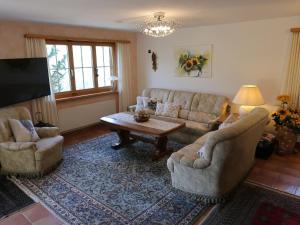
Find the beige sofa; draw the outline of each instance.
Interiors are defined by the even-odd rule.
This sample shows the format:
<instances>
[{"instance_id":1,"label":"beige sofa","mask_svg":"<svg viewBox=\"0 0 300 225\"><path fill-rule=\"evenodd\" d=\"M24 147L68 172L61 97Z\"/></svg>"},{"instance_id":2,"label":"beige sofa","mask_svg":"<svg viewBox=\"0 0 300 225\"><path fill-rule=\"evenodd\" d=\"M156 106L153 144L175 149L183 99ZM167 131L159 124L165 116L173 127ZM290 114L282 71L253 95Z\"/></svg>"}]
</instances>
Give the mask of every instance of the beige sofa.
<instances>
[{"instance_id":1,"label":"beige sofa","mask_svg":"<svg viewBox=\"0 0 300 225\"><path fill-rule=\"evenodd\" d=\"M241 182L252 166L254 161L256 145L263 132L268 120L268 111L262 108L256 108L249 114L243 117L239 120L233 123L228 127L218 130L210 132L200 138L192 144L185 147L171 155L167 162L168 169L171 173L172 183L174 187L190 193L200 194L205 199L212 202L217 202L221 200ZM204 155L200 158L197 153L202 146L204 146Z\"/></svg>"},{"instance_id":2,"label":"beige sofa","mask_svg":"<svg viewBox=\"0 0 300 225\"><path fill-rule=\"evenodd\" d=\"M36 128L37 133L41 139L36 142L15 142L12 132L9 125L8 120L10 118L16 119L31 120L31 116L27 108L23 107L8 107L0 110L0 174L10 174L32 176L40 176L50 171L57 166L62 159L62 153L63 137L59 135L59 129L56 127L52 127Z\"/></svg>"},{"instance_id":3,"label":"beige sofa","mask_svg":"<svg viewBox=\"0 0 300 225\"><path fill-rule=\"evenodd\" d=\"M195 92L190 92L177 90L173 90L156 88L143 89L142 96L153 98L158 100L163 103L168 102L179 104L181 107L178 118L176 119L172 118L172 120L181 121L186 122L186 127L177 132L170 136L170 138L175 139L180 142L188 144L191 143L204 134L210 131L213 127L213 126L221 116L225 114L228 106L228 99L223 96L211 94ZM129 107L129 111L134 112L136 107L136 105ZM170 119L169 117L164 119Z\"/></svg>"}]
</instances>

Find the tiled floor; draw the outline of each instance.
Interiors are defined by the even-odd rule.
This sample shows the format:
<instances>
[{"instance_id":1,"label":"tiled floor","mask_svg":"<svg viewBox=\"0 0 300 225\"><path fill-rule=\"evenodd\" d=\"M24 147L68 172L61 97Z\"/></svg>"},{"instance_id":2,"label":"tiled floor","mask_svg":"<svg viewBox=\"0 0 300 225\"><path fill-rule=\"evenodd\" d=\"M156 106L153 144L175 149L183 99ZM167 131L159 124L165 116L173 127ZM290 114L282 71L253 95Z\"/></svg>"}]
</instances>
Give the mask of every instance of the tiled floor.
<instances>
[{"instance_id":1,"label":"tiled floor","mask_svg":"<svg viewBox=\"0 0 300 225\"><path fill-rule=\"evenodd\" d=\"M283 191L300 196L300 152L296 154L281 156L274 154L267 160L257 160L255 165L249 175L248 180L258 183ZM61 225L63 223L39 203L37 203L24 209L20 212L14 214L5 219L0 221L0 225ZM74 144L108 133L108 129L100 125L96 125L94 126L70 133L64 135L65 139L65 146ZM202 220L200 219L194 224L197 224ZM296 147L300 150L300 146Z\"/></svg>"},{"instance_id":2,"label":"tiled floor","mask_svg":"<svg viewBox=\"0 0 300 225\"><path fill-rule=\"evenodd\" d=\"M64 223L54 215L45 208L45 207L38 203L29 206L25 208L19 212L15 213L12 215L0 221L0 225L63 225Z\"/></svg>"}]
</instances>

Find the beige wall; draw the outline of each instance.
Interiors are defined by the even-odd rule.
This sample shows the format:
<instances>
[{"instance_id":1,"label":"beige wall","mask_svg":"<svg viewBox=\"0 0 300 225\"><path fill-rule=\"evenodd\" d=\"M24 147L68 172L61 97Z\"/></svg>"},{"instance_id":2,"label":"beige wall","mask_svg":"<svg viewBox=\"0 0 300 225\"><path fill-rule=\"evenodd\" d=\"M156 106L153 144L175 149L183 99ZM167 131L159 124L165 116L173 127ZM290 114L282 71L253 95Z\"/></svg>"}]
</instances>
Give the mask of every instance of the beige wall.
<instances>
[{"instance_id":1,"label":"beige wall","mask_svg":"<svg viewBox=\"0 0 300 225\"><path fill-rule=\"evenodd\" d=\"M276 96L280 94L282 84L284 81L288 59L289 46L291 34L290 28L300 25L300 16L296 17L282 18L219 25L198 27L181 29L169 36L161 39L148 37L138 34L138 59L139 91L146 87L160 87L220 94L233 98L241 85L246 84L257 84L260 88L267 104L276 104ZM202 44L212 44L213 48L212 59L212 78L210 79L176 77L176 71L177 63L175 57L176 49L184 47L196 48ZM156 72L152 71L151 56L147 52L148 48L157 53L158 61L158 68Z\"/></svg>"},{"instance_id":2,"label":"beige wall","mask_svg":"<svg viewBox=\"0 0 300 225\"><path fill-rule=\"evenodd\" d=\"M137 40L136 33L132 32L120 31L115 30L73 26L29 22L9 21L0 21L0 58L19 58L26 57L25 52L25 43L24 34L28 33L35 34L84 38L105 39L119 39L131 41L132 69L135 79L131 82L134 82L133 86L136 91L137 89L137 78L136 67L137 56L136 58L137 50ZM68 121L59 121L62 126L62 130L74 129L79 126L85 126L91 123L97 122L98 114L101 115L107 114L115 112L114 104L110 101L103 101L102 105L101 99L91 102L89 101L81 102L82 108L77 104L66 107L60 105L64 103L60 103L59 115L61 120L68 118ZM82 109L90 118L86 120L78 118L76 113L72 113L72 108L78 112ZM30 108L30 102L21 104Z\"/></svg>"}]
</instances>

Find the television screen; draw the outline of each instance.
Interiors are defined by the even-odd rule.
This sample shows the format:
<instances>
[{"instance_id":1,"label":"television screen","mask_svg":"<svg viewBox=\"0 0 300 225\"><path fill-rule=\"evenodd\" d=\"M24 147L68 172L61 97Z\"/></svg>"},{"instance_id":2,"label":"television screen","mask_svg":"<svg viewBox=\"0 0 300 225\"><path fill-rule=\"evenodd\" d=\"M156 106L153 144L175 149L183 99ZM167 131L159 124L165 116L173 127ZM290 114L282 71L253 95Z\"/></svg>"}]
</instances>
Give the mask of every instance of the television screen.
<instances>
[{"instance_id":1,"label":"television screen","mask_svg":"<svg viewBox=\"0 0 300 225\"><path fill-rule=\"evenodd\" d=\"M49 95L50 95L50 89L48 71L47 58L26 58L22 59L0 59L0 107L6 106L25 101Z\"/></svg>"}]
</instances>

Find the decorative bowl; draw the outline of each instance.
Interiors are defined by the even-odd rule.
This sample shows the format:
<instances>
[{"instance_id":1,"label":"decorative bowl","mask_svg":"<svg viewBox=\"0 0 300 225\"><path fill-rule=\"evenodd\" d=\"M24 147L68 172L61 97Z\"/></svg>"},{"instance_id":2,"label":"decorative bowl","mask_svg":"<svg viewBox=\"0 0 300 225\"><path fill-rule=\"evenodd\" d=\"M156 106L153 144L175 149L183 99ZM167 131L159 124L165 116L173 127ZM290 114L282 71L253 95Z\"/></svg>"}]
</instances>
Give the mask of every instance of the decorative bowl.
<instances>
[{"instance_id":1,"label":"decorative bowl","mask_svg":"<svg viewBox=\"0 0 300 225\"><path fill-rule=\"evenodd\" d=\"M141 110L137 112L134 114L134 117L135 121L140 123L141 122L147 122L149 120L150 116L151 115L144 110Z\"/></svg>"}]
</instances>

